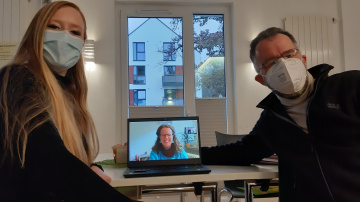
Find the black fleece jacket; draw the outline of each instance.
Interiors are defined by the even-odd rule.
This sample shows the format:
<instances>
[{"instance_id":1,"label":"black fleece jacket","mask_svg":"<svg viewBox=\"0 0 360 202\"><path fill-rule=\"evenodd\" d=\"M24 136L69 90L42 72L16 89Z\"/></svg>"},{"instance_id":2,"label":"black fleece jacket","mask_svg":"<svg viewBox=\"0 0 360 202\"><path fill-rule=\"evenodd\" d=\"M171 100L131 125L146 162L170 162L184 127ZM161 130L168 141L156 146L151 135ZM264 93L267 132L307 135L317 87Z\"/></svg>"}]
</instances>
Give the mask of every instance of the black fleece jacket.
<instances>
[{"instance_id":1,"label":"black fleece jacket","mask_svg":"<svg viewBox=\"0 0 360 202\"><path fill-rule=\"evenodd\" d=\"M324 64L308 69L315 79L314 92L311 94L306 113L307 125L309 134L305 133L287 113L284 107L273 93L260 102L257 107L264 109L259 119L251 132L240 141L233 144L208 148L202 148L203 163L208 164L237 165L248 165L256 162L274 153L279 157L280 202L295 202L299 201L316 202L322 201L351 202L360 200L360 80L360 71L350 71L328 76L328 72L334 67Z\"/></svg>"}]
</instances>

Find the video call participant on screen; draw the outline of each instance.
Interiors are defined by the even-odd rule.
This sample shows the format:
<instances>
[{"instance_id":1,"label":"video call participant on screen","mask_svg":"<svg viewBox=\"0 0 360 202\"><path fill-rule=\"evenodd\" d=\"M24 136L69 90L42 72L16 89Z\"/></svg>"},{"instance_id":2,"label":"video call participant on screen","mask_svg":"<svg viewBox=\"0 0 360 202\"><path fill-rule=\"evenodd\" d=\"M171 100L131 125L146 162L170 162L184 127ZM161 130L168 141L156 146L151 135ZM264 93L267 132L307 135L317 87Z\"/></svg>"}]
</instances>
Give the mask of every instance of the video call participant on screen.
<instances>
[{"instance_id":1,"label":"video call participant on screen","mask_svg":"<svg viewBox=\"0 0 360 202\"><path fill-rule=\"evenodd\" d=\"M152 148L152 149L149 160L162 160L181 159L187 159L188 157L182 145L175 134L175 130L173 126L169 125L162 125L160 126L159 126L156 133L157 137L155 144Z\"/></svg>"}]
</instances>

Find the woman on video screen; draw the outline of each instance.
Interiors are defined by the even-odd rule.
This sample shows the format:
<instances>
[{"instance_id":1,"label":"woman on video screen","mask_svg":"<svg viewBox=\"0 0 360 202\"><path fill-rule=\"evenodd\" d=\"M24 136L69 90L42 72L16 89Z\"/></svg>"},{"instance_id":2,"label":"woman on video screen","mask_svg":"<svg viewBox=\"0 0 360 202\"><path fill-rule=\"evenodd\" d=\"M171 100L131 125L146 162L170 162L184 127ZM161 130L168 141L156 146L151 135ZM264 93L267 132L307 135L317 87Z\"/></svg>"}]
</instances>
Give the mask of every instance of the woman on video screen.
<instances>
[{"instance_id":1,"label":"woman on video screen","mask_svg":"<svg viewBox=\"0 0 360 202\"><path fill-rule=\"evenodd\" d=\"M161 125L157 130L156 134L157 138L151 152L149 160L162 160L181 159L187 159L188 157L182 145L176 136L174 127L170 125Z\"/></svg>"}]
</instances>

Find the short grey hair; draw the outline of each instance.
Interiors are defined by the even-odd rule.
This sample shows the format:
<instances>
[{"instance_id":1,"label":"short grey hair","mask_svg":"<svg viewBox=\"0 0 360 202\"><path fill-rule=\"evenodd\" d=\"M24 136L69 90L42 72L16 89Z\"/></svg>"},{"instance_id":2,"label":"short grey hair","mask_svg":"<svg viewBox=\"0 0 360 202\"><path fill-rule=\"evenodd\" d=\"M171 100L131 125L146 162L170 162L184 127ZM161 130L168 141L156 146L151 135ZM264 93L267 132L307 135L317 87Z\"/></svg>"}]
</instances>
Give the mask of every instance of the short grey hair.
<instances>
[{"instance_id":1,"label":"short grey hair","mask_svg":"<svg viewBox=\"0 0 360 202\"><path fill-rule=\"evenodd\" d=\"M275 27L271 27L259 33L256 38L253 39L250 44L250 58L252 62L254 65L256 72L259 73L260 69L256 66L255 61L255 49L259 42L265 39L267 39L274 36L278 34L283 34L289 37L296 47L298 47L297 42L293 35L286 31L280 28Z\"/></svg>"}]
</instances>

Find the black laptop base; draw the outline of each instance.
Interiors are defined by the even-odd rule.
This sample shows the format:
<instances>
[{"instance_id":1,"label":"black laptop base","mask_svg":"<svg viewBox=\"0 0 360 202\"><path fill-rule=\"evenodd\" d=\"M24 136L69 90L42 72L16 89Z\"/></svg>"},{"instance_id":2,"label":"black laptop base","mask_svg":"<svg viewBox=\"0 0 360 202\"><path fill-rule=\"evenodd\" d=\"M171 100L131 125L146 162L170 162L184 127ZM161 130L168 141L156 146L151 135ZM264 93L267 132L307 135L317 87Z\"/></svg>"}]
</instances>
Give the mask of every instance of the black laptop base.
<instances>
[{"instance_id":1,"label":"black laptop base","mask_svg":"<svg viewBox=\"0 0 360 202\"><path fill-rule=\"evenodd\" d=\"M211 172L211 170L205 166L203 165L183 165L185 166L181 166L167 167L169 166L161 167L157 167L137 168L127 168L123 175L126 178L145 177L164 176L181 175L202 174L207 174Z\"/></svg>"}]
</instances>

